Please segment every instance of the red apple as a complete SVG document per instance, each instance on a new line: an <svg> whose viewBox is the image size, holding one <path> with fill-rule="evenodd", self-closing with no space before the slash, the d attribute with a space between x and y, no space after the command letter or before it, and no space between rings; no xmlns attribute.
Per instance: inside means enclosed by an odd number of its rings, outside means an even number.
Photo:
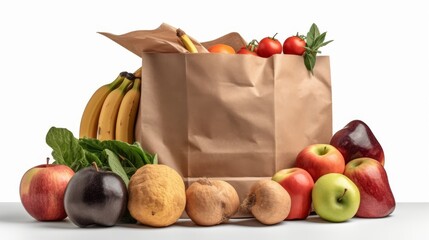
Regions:
<svg viewBox="0 0 429 240"><path fill-rule="evenodd" d="M360 192L361 199L359 208L356 216L367 218L375 218L388 216L390 214L394 211L396 205L394 197L389 184L386 172L384 168L379 161L369 158L358 158L349 162L346 166L344 174L352 180L357 186Z"/></svg>
<svg viewBox="0 0 429 240"><path fill-rule="evenodd" d="M338 131L333 135L331 139L330 144L336 147L342 154L344 158L346 164L350 161L354 159L364 157L368 157L374 159L378 161L384 166L384 152L380 144L371 130L363 121L358 120L354 120L349 123L342 129Z"/></svg>
<svg viewBox="0 0 429 240"><path fill-rule="evenodd" d="M46 164L36 166L28 170L22 177L20 185L20 195L21 201L26 211L34 218L39 221L57 221L62 220L67 217L64 207L64 192L69 181L74 174L74 171L66 165L53 164L49 164L49 157Z"/></svg>
<svg viewBox="0 0 429 240"><path fill-rule="evenodd" d="M282 185L284 189L288 192L291 198L291 209L289 214L286 219L306 219L310 213L311 207L311 194L314 182L310 174L305 170L301 168L289 168L278 171L271 179L275 181Z"/></svg>
<svg viewBox="0 0 429 240"><path fill-rule="evenodd" d="M296 159L295 166L306 170L312 177L314 182L323 175L330 173L344 173L345 164L344 159L342 155L334 146L327 144L314 144L306 147L297 155Z"/></svg>

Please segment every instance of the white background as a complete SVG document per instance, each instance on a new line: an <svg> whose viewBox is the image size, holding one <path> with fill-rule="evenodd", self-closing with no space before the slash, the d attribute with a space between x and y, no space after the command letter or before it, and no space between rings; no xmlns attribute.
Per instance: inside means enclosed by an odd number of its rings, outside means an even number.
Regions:
<svg viewBox="0 0 429 240"><path fill-rule="evenodd" d="M135 30L157 28L163 21L183 29L198 40L210 40L232 31L238 31L247 40L258 39L278 32L278 37L281 41L298 31L305 34L314 21L322 31L328 31L327 38L336 40L322 49L323 54L330 55L333 93L334 130L338 130L353 119L361 119L369 125L384 148L386 156L386 168L392 189L398 202L429 202L427 183L429 135L429 93L427 71L429 64L429 13L423 1L248 1L127 1L47 1L16 0L0 2L0 60L1 82L0 149L1 153L0 182L0 202L19 201L18 187L21 177L28 168L43 163L51 151L45 142L46 131L52 126L69 128L77 137L81 114L91 94L100 86L111 81L123 70L133 71L139 67L141 59L96 32L102 31L120 34Z"/></svg>

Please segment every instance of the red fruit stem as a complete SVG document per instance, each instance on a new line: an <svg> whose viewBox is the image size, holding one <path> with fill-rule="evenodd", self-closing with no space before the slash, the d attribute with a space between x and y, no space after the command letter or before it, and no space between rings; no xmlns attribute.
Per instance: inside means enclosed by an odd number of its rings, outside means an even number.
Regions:
<svg viewBox="0 0 429 240"><path fill-rule="evenodd" d="M95 167L95 168L98 173L99 169L97 165L96 162L92 162L92 166Z"/></svg>
<svg viewBox="0 0 429 240"><path fill-rule="evenodd" d="M50 158L48 156L46 159L46 165L49 165Z"/></svg>

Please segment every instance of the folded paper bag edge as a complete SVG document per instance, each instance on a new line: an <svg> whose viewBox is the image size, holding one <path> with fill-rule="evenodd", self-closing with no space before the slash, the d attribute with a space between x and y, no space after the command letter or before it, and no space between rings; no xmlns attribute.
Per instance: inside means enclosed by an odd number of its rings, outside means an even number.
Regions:
<svg viewBox="0 0 429 240"><path fill-rule="evenodd" d="M165 52L178 53L189 53L189 51L185 48L176 35L176 28L173 27L163 22L158 28L150 30L137 30L122 34L114 34L106 32L96 32L110 39L140 57L141 57L142 52L160 52L167 53ZM212 40L203 42L196 41L195 39L188 35L196 46L199 53L208 53L207 47L220 43L230 45L236 51L248 44L238 32L231 32Z"/></svg>
<svg viewBox="0 0 429 240"><path fill-rule="evenodd" d="M176 34L176 28L173 27L163 22L158 28L150 30L139 30L133 31L119 35L105 32L96 32L112 40L140 57L142 52L159 52L186 53L190 52L183 46ZM189 36L197 48L198 52L203 53L208 52L206 48L199 42L193 38Z"/></svg>

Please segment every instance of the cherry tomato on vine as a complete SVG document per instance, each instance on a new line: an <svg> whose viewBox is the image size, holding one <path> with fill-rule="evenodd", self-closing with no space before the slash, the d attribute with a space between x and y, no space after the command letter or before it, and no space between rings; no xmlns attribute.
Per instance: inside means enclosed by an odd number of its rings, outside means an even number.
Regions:
<svg viewBox="0 0 429 240"><path fill-rule="evenodd" d="M298 36L291 36L284 41L283 48L283 53L286 54L302 55L305 51L306 50L305 48L306 44L305 40Z"/></svg>
<svg viewBox="0 0 429 240"><path fill-rule="evenodd" d="M267 58L275 54L279 54L282 53L282 44L278 41L280 40L275 39L276 34L272 37L266 37L262 39L259 43L257 51L257 53L260 57L264 57Z"/></svg>
<svg viewBox="0 0 429 240"><path fill-rule="evenodd" d="M245 47L243 47L236 53L239 54L246 54L258 56L256 52L250 50Z"/></svg>
<svg viewBox="0 0 429 240"><path fill-rule="evenodd" d="M258 56L256 52L258 47L257 40L255 39L250 42L244 47L242 47L238 52L237 50L237 54L246 54Z"/></svg>

